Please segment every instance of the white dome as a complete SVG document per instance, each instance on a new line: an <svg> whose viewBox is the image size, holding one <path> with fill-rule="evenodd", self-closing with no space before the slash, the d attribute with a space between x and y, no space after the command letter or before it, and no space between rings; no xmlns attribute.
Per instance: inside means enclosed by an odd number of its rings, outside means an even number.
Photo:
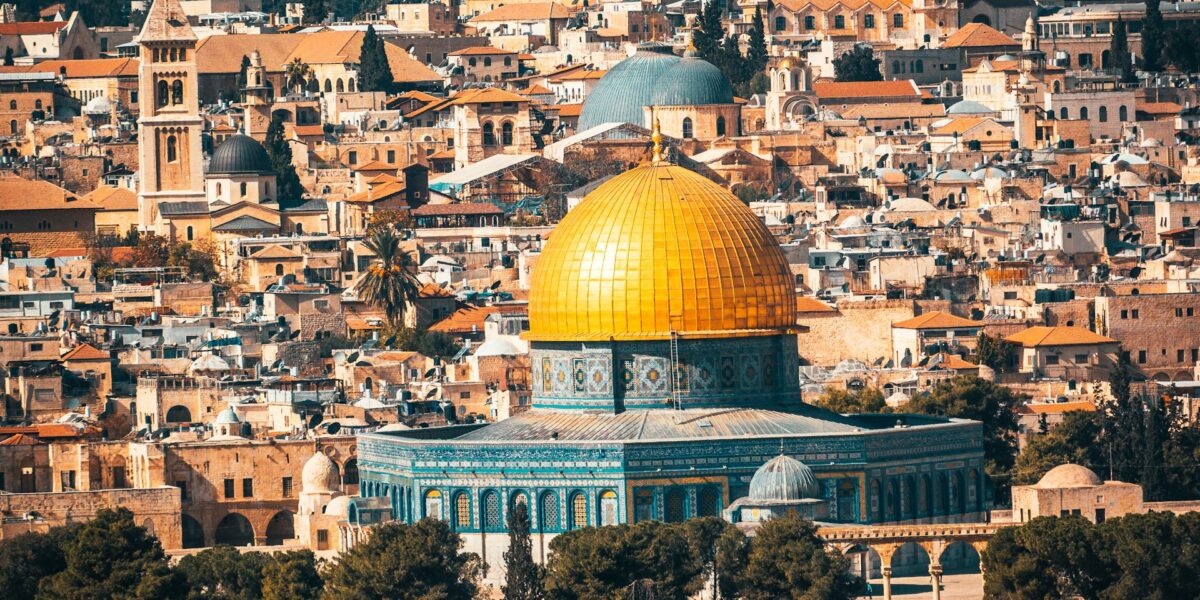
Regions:
<svg viewBox="0 0 1200 600"><path fill-rule="evenodd" d="M333 499L324 507L324 514L330 516L335 516L344 518L348 517L350 502L350 497L342 495Z"/></svg>
<svg viewBox="0 0 1200 600"><path fill-rule="evenodd" d="M938 171L933 174L932 179L939 182L948 181L970 181L970 176L965 171L957 169L948 169L946 170Z"/></svg>
<svg viewBox="0 0 1200 600"><path fill-rule="evenodd" d="M1145 187L1149 185L1141 176L1131 171L1123 171L1112 178L1113 182L1118 184L1121 188Z"/></svg>
<svg viewBox="0 0 1200 600"><path fill-rule="evenodd" d="M241 422L235 410L231 407L226 407L218 416L216 420L216 424L239 424Z"/></svg>
<svg viewBox="0 0 1200 600"><path fill-rule="evenodd" d="M189 371L222 371L230 369L230 365L222 358L214 354L205 354L193 360L189 367Z"/></svg>
<svg viewBox="0 0 1200 600"><path fill-rule="evenodd" d="M510 356L522 354L510 341L496 338L486 341L477 348L474 353L476 357L499 356Z"/></svg>
<svg viewBox="0 0 1200 600"><path fill-rule="evenodd" d="M820 499L820 488L813 472L806 464L782 454L767 462L755 472L749 487L749 499L753 502L792 502L808 499Z"/></svg>
<svg viewBox="0 0 1200 600"><path fill-rule="evenodd" d="M340 486L340 476L336 464L322 453L318 451L305 463L302 472L302 483L304 492L328 492L337 491Z"/></svg>
<svg viewBox="0 0 1200 600"><path fill-rule="evenodd" d="M1095 472L1081 465L1068 463L1056 467L1047 472L1035 486L1041 488L1059 488L1090 487L1102 485L1104 483Z"/></svg>
<svg viewBox="0 0 1200 600"><path fill-rule="evenodd" d="M890 211L895 212L923 212L937 210L932 204L920 198L907 197L897 199L891 202L889 206Z"/></svg>
<svg viewBox="0 0 1200 600"><path fill-rule="evenodd" d="M95 115L99 114L104 115L111 113L112 109L112 104L105 96L98 96L87 102L83 109L84 114Z"/></svg>
<svg viewBox="0 0 1200 600"><path fill-rule="evenodd" d="M858 215L852 215L836 227L839 229L848 229L861 227L865 227L866 225L865 221Z"/></svg>
<svg viewBox="0 0 1200 600"><path fill-rule="evenodd" d="M1148 161L1144 158L1133 154L1125 153L1114 153L1101 160L1101 164L1113 164L1123 162L1129 165L1141 165L1148 164Z"/></svg>

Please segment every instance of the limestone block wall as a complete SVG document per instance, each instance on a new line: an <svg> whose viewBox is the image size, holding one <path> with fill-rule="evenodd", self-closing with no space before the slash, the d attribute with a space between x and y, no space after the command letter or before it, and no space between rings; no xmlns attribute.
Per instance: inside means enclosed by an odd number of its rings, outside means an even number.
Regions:
<svg viewBox="0 0 1200 600"><path fill-rule="evenodd" d="M880 357L887 359L893 353L891 324L920 314L912 300L875 300L856 302L840 302L836 305L837 311L829 313L814 313L800 317L800 324L809 328L809 332L797 334L800 357L813 365L832 366L845 359L857 360L869 363Z"/></svg>
<svg viewBox="0 0 1200 600"><path fill-rule="evenodd" d="M0 494L0 512L20 516L37 514L34 518L22 521L5 521L0 527L0 542L29 531L44 531L54 526L90 520L103 508L123 507L134 513L134 521L149 530L158 537L164 549L181 548L180 514L181 510L179 489L172 487L157 487L146 489L130 489L75 492L52 492L21 494Z"/></svg>

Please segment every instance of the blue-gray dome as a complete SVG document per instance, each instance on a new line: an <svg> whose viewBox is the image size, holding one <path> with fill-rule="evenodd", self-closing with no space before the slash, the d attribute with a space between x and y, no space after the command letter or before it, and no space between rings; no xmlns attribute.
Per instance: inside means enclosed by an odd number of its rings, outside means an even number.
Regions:
<svg viewBox="0 0 1200 600"><path fill-rule="evenodd" d="M952 105L946 110L946 114L952 115L992 114L998 112L979 102L971 100L963 100Z"/></svg>
<svg viewBox="0 0 1200 600"><path fill-rule="evenodd" d="M635 53L608 71L584 101L579 122L580 131L611 122L628 123L640 125L645 124L644 107L651 105L662 78L670 68L680 62L681 58L673 53L668 45L649 43L640 45Z"/></svg>
<svg viewBox="0 0 1200 600"><path fill-rule="evenodd" d="M270 158L261 144L249 136L243 135L235 135L227 139L219 145L213 154L208 167L208 174L269 174L273 172Z"/></svg>
<svg viewBox="0 0 1200 600"><path fill-rule="evenodd" d="M689 55L670 68L655 87L657 88L652 100L652 105L667 106L721 104L731 104L733 100L733 88L728 79L718 67L700 58Z"/></svg>
<svg viewBox="0 0 1200 600"><path fill-rule="evenodd" d="M752 502L794 502L806 499L821 499L820 488L813 472L807 465L795 459L781 454L766 463L756 471L750 483L748 499Z"/></svg>

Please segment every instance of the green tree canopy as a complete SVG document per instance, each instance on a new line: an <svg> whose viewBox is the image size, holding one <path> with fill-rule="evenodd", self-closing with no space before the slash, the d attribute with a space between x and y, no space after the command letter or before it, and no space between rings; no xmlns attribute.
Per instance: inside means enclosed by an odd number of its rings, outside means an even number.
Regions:
<svg viewBox="0 0 1200 600"><path fill-rule="evenodd" d="M376 91L390 93L394 85L394 79L387 58L383 40L376 33L373 26L369 25L363 39L360 54L359 77L359 87L361 91L372 92Z"/></svg>
<svg viewBox="0 0 1200 600"><path fill-rule="evenodd" d="M882 81L883 77L880 68L880 60L875 57L872 47L868 44L861 44L833 60L835 71L835 80L841 82L857 82Z"/></svg>
<svg viewBox="0 0 1200 600"><path fill-rule="evenodd" d="M415 261L410 253L402 249L400 236L393 228L379 228L363 241L363 245L375 255L375 260L361 277L354 290L362 300L383 309L390 328L398 328L403 322L403 316L419 293Z"/></svg>
<svg viewBox="0 0 1200 600"><path fill-rule="evenodd" d="M530 535L530 520L527 504L519 501L513 507L508 516L508 527L510 543L503 556L505 567L505 583L502 588L504 600L542 600L545 596L541 566L534 561L532 551L532 543Z"/></svg>
<svg viewBox="0 0 1200 600"><path fill-rule="evenodd" d="M812 401L812 405L842 414L857 414L887 412L888 408L882 393L878 388L864 388L860 390L851 390L835 388L827 388L822 394Z"/></svg>
<svg viewBox="0 0 1200 600"><path fill-rule="evenodd" d="M47 533L26 533L7 540L0 544L0 590L4 590L4 594L12 598L22 600L36 598L39 582L46 577L63 571L66 567L66 558L65 549L67 542L75 537L81 525L73 524L51 528Z"/></svg>
<svg viewBox="0 0 1200 600"><path fill-rule="evenodd" d="M1108 461L1102 457L1102 449L1095 444L1102 434L1099 419L1094 412L1073 411L1065 414L1062 421L1055 425L1045 434L1032 438L1018 456L1015 465L1013 477L1013 485L1030 485L1035 483L1047 472L1054 467L1068 463L1080 464L1101 472Z"/></svg>
<svg viewBox="0 0 1200 600"><path fill-rule="evenodd" d="M325 573L324 597L328 600L380 600L403 599L474 600L478 592L477 582L483 566L477 555L459 552L463 541L445 522L434 519L423 519L415 524L389 523L374 528L371 536L337 558Z"/></svg>
<svg viewBox="0 0 1200 600"><path fill-rule="evenodd" d="M156 599L182 598L184 590L181 577L172 571L167 558L158 541L145 529L134 524L132 513L124 508L99 510L95 519L82 525L63 545L66 568L40 581L38 598L59 600Z"/></svg>
<svg viewBox="0 0 1200 600"><path fill-rule="evenodd" d="M546 572L546 589L550 596L559 600L613 600L624 599L627 588L640 582L646 582L653 586L655 597L664 600L684 600L699 590L702 583L703 567L701 559L693 553L682 525L657 522L643 522L637 524L575 530L557 537L550 542L551 553Z"/></svg>
<svg viewBox="0 0 1200 600"><path fill-rule="evenodd" d="M1161 13L1159 0L1145 0L1145 11L1143 19L1141 38L1142 42L1142 69L1149 72L1157 72L1163 70L1163 51L1166 34L1163 18Z"/></svg>
<svg viewBox="0 0 1200 600"><path fill-rule="evenodd" d="M264 147L270 159L273 170L276 176L276 197L281 209L292 208L303 203L304 190L293 163L293 155L290 144L284 137L284 129L282 116L274 116L269 124L265 137Z"/></svg>
<svg viewBox="0 0 1200 600"><path fill-rule="evenodd" d="M930 391L916 394L903 409L910 412L981 421L983 426L983 443L988 472L1001 495L1008 489L1008 475L1014 466L1017 447L1017 411L1028 398L1006 388L973 376L960 376L937 383Z"/></svg>
<svg viewBox="0 0 1200 600"><path fill-rule="evenodd" d="M743 600L848 600L855 597L859 583L858 579L849 573L849 560L835 549L827 547L816 534L814 525L793 514L771 518L760 526L751 542L745 569L740 578L739 597Z"/></svg>
<svg viewBox="0 0 1200 600"><path fill-rule="evenodd" d="M263 567L262 578L263 600L314 600L320 597L324 582L319 573L316 557L310 550L302 550L274 554L273 559Z"/></svg>

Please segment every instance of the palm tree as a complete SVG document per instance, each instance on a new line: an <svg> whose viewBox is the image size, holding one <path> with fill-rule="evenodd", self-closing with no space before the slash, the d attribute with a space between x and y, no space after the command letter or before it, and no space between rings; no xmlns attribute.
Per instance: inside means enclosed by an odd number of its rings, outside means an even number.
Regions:
<svg viewBox="0 0 1200 600"><path fill-rule="evenodd" d="M291 90L305 91L306 82L312 77L313 71L311 67L300 60L300 58L295 58L292 62L288 63L285 69L286 87Z"/></svg>
<svg viewBox="0 0 1200 600"><path fill-rule="evenodd" d="M364 245L376 255L376 261L366 271L355 286L355 293L364 301L384 309L389 328L393 328L402 322L404 313L412 302L418 297L419 285L416 276L416 264L411 255L400 248L400 238L393 227L378 228L364 239Z"/></svg>

